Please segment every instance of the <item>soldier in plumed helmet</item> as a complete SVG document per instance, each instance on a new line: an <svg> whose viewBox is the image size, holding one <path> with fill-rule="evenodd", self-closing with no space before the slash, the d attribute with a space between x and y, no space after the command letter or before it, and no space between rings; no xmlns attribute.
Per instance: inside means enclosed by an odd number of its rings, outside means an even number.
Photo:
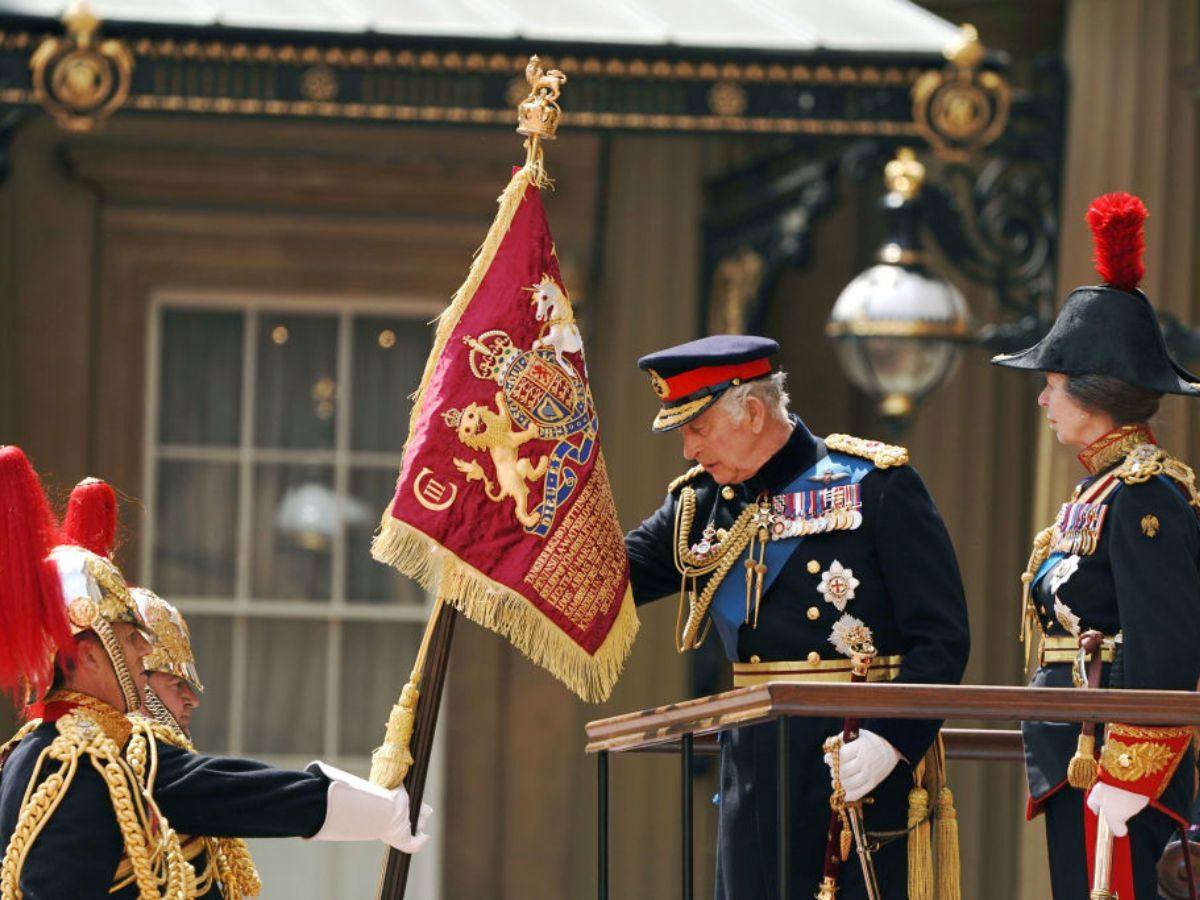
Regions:
<svg viewBox="0 0 1200 900"><path fill-rule="evenodd" d="M0 896L7 898L221 898L218 885L199 882L179 835L305 836L320 840L380 840L407 852L417 852L427 838L409 830L408 797L401 789L387 791L321 762L304 771L279 770L250 760L203 756L158 740L157 733L130 716L138 709L146 682L141 660L150 652L149 629L119 569L106 556L63 539L35 472L19 447L0 447L0 687L29 705L26 725L0 749ZM105 528L78 529L83 543L104 542Z"/></svg>
<svg viewBox="0 0 1200 900"><path fill-rule="evenodd" d="M1152 305L1141 290L1144 204L1130 194L1108 194L1094 200L1086 215L1095 240L1097 269L1104 283L1072 290L1048 334L1032 348L992 359L999 366L1044 373L1045 385L1037 399L1060 443L1075 446L1085 473L1051 525L1038 534L1023 582L1023 632L1038 639L1033 687L1070 687L1075 681L1073 664L1083 644L1091 666L1091 686L1193 690L1200 672L1200 500L1191 468L1158 446L1149 424L1164 394L1200 395L1199 380L1172 360ZM1173 830L1186 825L1192 789L1190 728L1146 728L1114 721L1097 730L1068 723L1026 722L1023 727L1032 818L1044 812L1054 897L1069 900L1090 895L1093 869L1088 861L1099 811L1118 840L1112 858L1111 886L1123 900L1157 897L1155 865Z"/></svg>
<svg viewBox="0 0 1200 900"><path fill-rule="evenodd" d="M958 683L965 668L969 643L966 607L955 554L939 513L903 448L841 434L818 439L789 408L784 374L771 368L777 342L754 336L715 335L651 354L639 360L662 403L653 430L680 432L685 457L698 464L671 483L660 508L626 536L634 596L639 604L674 594L680 601L679 651L696 648L712 628L732 665L735 686L782 680L852 680L852 658L868 648L875 654L862 678L917 683ZM865 898L864 871L853 860L833 874L824 863L830 836L830 764L846 802L872 800L862 808L865 826L883 844L874 854L875 877L888 900L907 896L909 796L917 786L914 774L934 742L940 722L867 719L853 741L841 742L841 720L794 718L789 721L791 864L790 898L811 898L817 889L842 898ZM720 900L755 900L778 896L776 726L741 727L722 735L716 889ZM914 821L928 822L926 809Z"/></svg>

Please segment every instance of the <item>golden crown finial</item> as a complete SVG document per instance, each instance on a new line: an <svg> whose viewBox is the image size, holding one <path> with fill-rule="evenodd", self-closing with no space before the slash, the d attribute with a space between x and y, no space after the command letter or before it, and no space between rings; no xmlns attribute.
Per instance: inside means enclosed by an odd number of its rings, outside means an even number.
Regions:
<svg viewBox="0 0 1200 900"><path fill-rule="evenodd" d="M530 58L525 71L525 76L530 86L530 93L518 106L518 133L546 140L555 139L561 111L557 101L567 78L559 69L544 69L539 57L535 55Z"/></svg>

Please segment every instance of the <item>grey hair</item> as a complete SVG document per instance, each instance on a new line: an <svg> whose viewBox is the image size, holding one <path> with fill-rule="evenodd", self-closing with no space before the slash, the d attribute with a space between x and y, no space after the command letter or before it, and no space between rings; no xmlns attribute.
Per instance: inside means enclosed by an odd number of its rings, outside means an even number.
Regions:
<svg viewBox="0 0 1200 900"><path fill-rule="evenodd" d="M786 372L778 371L768 377L756 379L728 389L721 395L717 403L723 406L733 422L737 424L744 420L746 413L746 401L751 397L755 397L763 403L769 415L782 420L788 419L790 397L786 389Z"/></svg>

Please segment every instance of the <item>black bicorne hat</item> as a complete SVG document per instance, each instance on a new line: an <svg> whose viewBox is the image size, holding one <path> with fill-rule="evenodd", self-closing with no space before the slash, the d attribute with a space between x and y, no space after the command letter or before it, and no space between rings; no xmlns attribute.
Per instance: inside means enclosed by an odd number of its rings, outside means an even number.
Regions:
<svg viewBox="0 0 1200 900"><path fill-rule="evenodd" d="M1144 272L1142 226L1147 214L1141 200L1129 194L1118 193L1099 196L1088 209L1087 220L1094 236L1097 269L1106 284L1076 288L1071 292L1048 334L1031 348L1012 354L1000 354L991 359L994 364L1011 368L1076 375L1104 375L1153 392L1200 396L1200 378L1180 366L1169 354L1158 319L1147 297L1137 287Z"/></svg>

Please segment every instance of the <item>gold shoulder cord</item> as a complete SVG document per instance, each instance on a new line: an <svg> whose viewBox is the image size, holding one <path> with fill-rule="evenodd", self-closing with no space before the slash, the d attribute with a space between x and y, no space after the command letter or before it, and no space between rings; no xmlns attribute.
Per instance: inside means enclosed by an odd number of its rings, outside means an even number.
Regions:
<svg viewBox="0 0 1200 900"><path fill-rule="evenodd" d="M1197 488L1195 473L1187 464L1153 444L1142 444L1134 449L1114 472L1115 476L1128 484L1137 484L1144 483L1160 474L1165 475L1183 487L1187 494L1189 505L1200 508L1200 492Z"/></svg>
<svg viewBox="0 0 1200 900"><path fill-rule="evenodd" d="M85 713L77 711L63 716L57 723L58 735L38 758L25 793L16 824L0 868L0 899L17 900L23 896L19 884L21 870L34 842L64 798L84 758L104 778L138 889L139 900L186 900L195 896L195 877L191 866L185 861L177 834L171 829L147 790L143 789L132 766L122 758L119 746ZM48 759L62 764L38 784L40 773Z"/></svg>
<svg viewBox="0 0 1200 900"><path fill-rule="evenodd" d="M245 897L258 897L261 892L261 881L246 843L242 838L204 837L202 842L207 854L207 866L205 871L196 875L196 895L201 896L209 890L215 878L220 883L224 900L240 900ZM128 760L146 791L152 791L157 769L157 757L156 744L160 742L195 753L195 748L184 735L156 720L139 716L134 721L134 730L126 751ZM115 887L124 886L119 880Z"/></svg>
<svg viewBox="0 0 1200 900"><path fill-rule="evenodd" d="M746 560L747 602L749 608L753 582L757 576L757 595L754 611L756 621L765 570L761 551L758 563L753 561L754 541L758 541L765 553L766 529L762 525L762 511L758 503L747 506L735 521L724 539L714 544L710 551L702 556L694 552L687 542L694 522L696 501L694 488L684 487L681 492L675 519L675 566L682 576L677 623L677 648L680 653L700 647L707 636L712 621L706 618L713 596L744 550L749 546L752 557ZM713 574L697 597L697 587L699 578L709 573ZM685 599L689 610L685 625L683 613Z"/></svg>

